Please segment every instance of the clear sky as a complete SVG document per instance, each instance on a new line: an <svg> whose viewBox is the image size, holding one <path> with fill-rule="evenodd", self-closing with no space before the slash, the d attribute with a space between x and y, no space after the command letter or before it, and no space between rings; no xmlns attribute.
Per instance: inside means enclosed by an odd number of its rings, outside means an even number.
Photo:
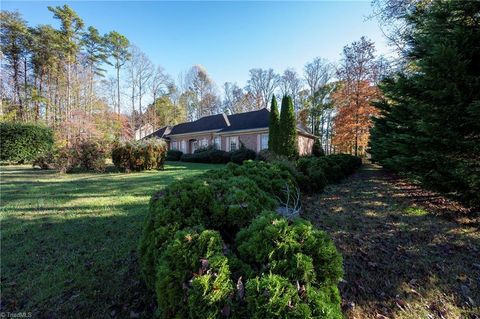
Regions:
<svg viewBox="0 0 480 319"><path fill-rule="evenodd" d="M225 81L236 82L242 86L246 83L249 69L258 67L265 68L272 68L277 72L283 72L284 68L292 67L301 72L304 64L318 56L334 61L339 59L343 47L364 35L373 40L379 53L387 53L386 42L375 20L366 18L371 14L370 1L267 2L178 2L142 1L75 1L71 2L33 1L1 1L1 10L19 10L30 25L45 24L58 25L46 6L68 4L82 17L87 27L93 24L102 34L115 30L125 35L151 58L155 64L160 64L176 79L178 74L195 64L202 64L220 87Z"/></svg>

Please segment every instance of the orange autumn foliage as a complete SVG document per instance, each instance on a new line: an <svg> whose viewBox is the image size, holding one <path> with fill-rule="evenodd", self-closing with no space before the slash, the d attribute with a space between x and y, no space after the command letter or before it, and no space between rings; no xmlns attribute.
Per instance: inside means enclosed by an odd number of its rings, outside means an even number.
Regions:
<svg viewBox="0 0 480 319"><path fill-rule="evenodd" d="M378 88L369 81L355 81L351 83L344 83L331 95L338 112L334 120L332 144L337 152L355 154L355 149L357 149L357 155L361 156L365 154L369 138L369 132L372 125L371 117L378 114L378 110L370 103L379 96L380 92Z"/></svg>

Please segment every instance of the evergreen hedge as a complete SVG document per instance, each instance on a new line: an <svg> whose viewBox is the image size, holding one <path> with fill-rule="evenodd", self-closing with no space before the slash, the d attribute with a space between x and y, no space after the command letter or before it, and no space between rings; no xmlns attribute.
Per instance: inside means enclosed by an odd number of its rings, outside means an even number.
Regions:
<svg viewBox="0 0 480 319"><path fill-rule="evenodd" d="M51 150L54 143L54 138L52 129L42 125L10 122L2 122L0 125L0 161L24 163L33 161L38 156Z"/></svg>
<svg viewBox="0 0 480 319"><path fill-rule="evenodd" d="M272 211L278 206L286 184L294 185L296 181L289 171L278 165L262 162L246 161L242 166L230 163L225 168L175 182L152 198L139 248L142 273L148 286L156 291L160 318L341 318L340 301L337 285L342 275L342 261L332 242L324 232L315 229L309 222L299 219L292 222Z"/></svg>

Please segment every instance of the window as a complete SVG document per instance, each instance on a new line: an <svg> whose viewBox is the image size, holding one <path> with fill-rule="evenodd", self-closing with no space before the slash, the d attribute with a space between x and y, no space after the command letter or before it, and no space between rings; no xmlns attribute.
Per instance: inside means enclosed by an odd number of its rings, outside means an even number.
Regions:
<svg viewBox="0 0 480 319"><path fill-rule="evenodd" d="M199 141L196 140L192 141L191 146L191 150L193 154L198 148L199 143L197 142Z"/></svg>
<svg viewBox="0 0 480 319"><path fill-rule="evenodd" d="M269 135L267 134L262 134L260 137L260 150L268 149L268 143Z"/></svg>
<svg viewBox="0 0 480 319"><path fill-rule="evenodd" d="M221 150L221 137L218 136L214 138L214 148Z"/></svg>
<svg viewBox="0 0 480 319"><path fill-rule="evenodd" d="M201 141L201 147L204 148L208 147L208 140L205 138L204 137Z"/></svg>
<svg viewBox="0 0 480 319"><path fill-rule="evenodd" d="M231 137L229 138L230 142L229 149L230 151L234 151L238 149L238 137L234 136L236 137Z"/></svg>
<svg viewBox="0 0 480 319"><path fill-rule="evenodd" d="M176 140L175 142L174 140L171 144L171 149L173 150L177 150L177 146L178 148L177 143Z"/></svg>

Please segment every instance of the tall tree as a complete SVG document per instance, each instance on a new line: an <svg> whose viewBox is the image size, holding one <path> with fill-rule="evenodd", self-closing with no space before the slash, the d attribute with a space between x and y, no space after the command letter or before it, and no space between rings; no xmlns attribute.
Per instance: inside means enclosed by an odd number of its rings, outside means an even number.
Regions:
<svg viewBox="0 0 480 319"><path fill-rule="evenodd" d="M278 75L271 69L264 70L264 69L259 68L249 70L250 77L247 83L247 90L254 96L256 103L256 109L265 108L267 107L274 92L278 85Z"/></svg>
<svg viewBox="0 0 480 319"><path fill-rule="evenodd" d="M203 66L199 65L194 65L186 74L183 80L184 92L187 93L183 96L188 97L188 111L190 120L195 120L201 117L218 113L220 110L220 99L217 93L217 89L215 83Z"/></svg>
<svg viewBox="0 0 480 319"><path fill-rule="evenodd" d="M284 72L279 78L278 82L281 94L291 96L293 101L295 110L297 111L300 109L299 96L303 85L302 80L298 75L294 69L288 68Z"/></svg>
<svg viewBox="0 0 480 319"><path fill-rule="evenodd" d="M304 78L308 88L308 96L306 100L306 112L309 120L308 123L313 134L318 136L320 142L328 152L329 136L330 136L329 125L332 119L332 110L333 106L331 100L331 94L333 91L335 86L331 82L334 73L334 69L331 63L324 59L318 57L304 66Z"/></svg>
<svg viewBox="0 0 480 319"><path fill-rule="evenodd" d="M275 95L272 95L271 107L270 108L269 128L269 132L268 149L274 153L278 153L279 151L279 146L280 122L277 104L277 101Z"/></svg>
<svg viewBox="0 0 480 319"><path fill-rule="evenodd" d="M22 89L21 76L23 75L26 83L26 61L22 70L22 62L24 62L28 53L27 43L28 43L29 32L25 21L18 12L1 11L0 14L0 39L1 51L10 68L12 71L14 98L10 103L17 104L18 102L18 116L21 120L24 116L24 100L21 93ZM26 99L26 94L24 96Z"/></svg>
<svg viewBox="0 0 480 319"><path fill-rule="evenodd" d="M278 153L287 157L292 158L298 155L297 140L297 128L295 115L294 110L293 101L290 96L284 96L282 99L279 130L278 139Z"/></svg>
<svg viewBox="0 0 480 319"><path fill-rule="evenodd" d="M408 41L405 57L408 67L383 82L381 88L385 98L375 104L382 113L376 118L370 142L372 158L391 169L414 177L430 187L459 197L472 206L480 207L480 48L480 19L480 3L473 1L436 1L427 6L418 6L404 21L412 31L404 41Z"/></svg>
<svg viewBox="0 0 480 319"><path fill-rule="evenodd" d="M118 114L120 114L121 97L120 92L120 71L125 64L130 58L129 46L130 46L129 40L123 35L115 31L112 31L106 35L106 41L107 51L109 55L113 58L113 64L116 71L117 89L117 106L116 104Z"/></svg>
<svg viewBox="0 0 480 319"><path fill-rule="evenodd" d="M354 42L350 45L344 47L342 61L337 71L337 75L341 82L340 86L333 95L333 101L338 109L338 113L335 119L334 126L335 133L333 142L338 149L343 152L353 152L355 155L364 154L368 143L369 131L372 124L371 119L373 115L377 114L377 110L371 105L371 101L378 97L378 88L373 84L377 81L376 77L378 74L377 67L378 65L374 55L375 50L373 42L363 37L359 41Z"/></svg>
<svg viewBox="0 0 480 319"><path fill-rule="evenodd" d="M61 26L59 31L63 42L61 47L60 47L65 56L64 60L66 72L66 86L65 117L68 118L72 109L72 80L73 66L77 60L77 56L80 50L81 42L81 36L84 26L84 22L72 8L65 4L66 5L54 7L49 6L48 10L52 12L55 18L59 20Z"/></svg>

